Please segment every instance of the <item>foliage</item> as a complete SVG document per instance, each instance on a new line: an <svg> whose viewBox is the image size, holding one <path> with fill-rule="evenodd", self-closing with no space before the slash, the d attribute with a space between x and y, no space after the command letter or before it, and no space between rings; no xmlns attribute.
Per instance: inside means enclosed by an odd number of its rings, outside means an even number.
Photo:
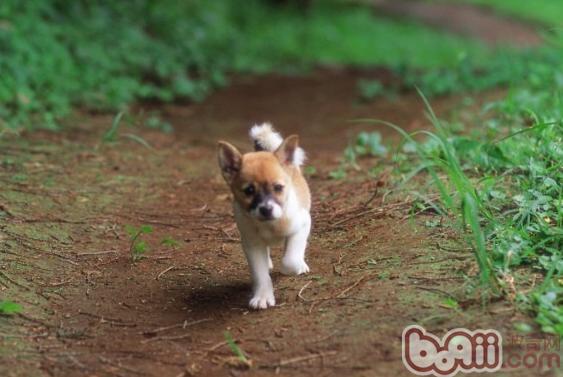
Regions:
<svg viewBox="0 0 563 377"><path fill-rule="evenodd" d="M252 361L246 356L244 352L236 343L229 331L225 331L224 334L225 340L231 351L235 356L236 364L232 363L236 366L247 368L250 368L252 365Z"/></svg>
<svg viewBox="0 0 563 377"><path fill-rule="evenodd" d="M160 131L166 133L170 133L174 130L171 124L163 120L156 114L152 114L144 121L144 125L148 128Z"/></svg>
<svg viewBox="0 0 563 377"><path fill-rule="evenodd" d="M150 246L146 241L141 239L143 235L149 234L153 232L153 228L148 225L142 225L139 227L135 227L130 225L126 225L125 229L130 238L130 252L131 258L133 262L139 261L140 259L144 258L144 254L150 250Z"/></svg>
<svg viewBox="0 0 563 377"><path fill-rule="evenodd" d="M103 143L104 142L115 142L117 139L117 132L124 114L123 110L117 114L114 118L112 122L112 124L109 130L105 132L102 138Z"/></svg>
<svg viewBox="0 0 563 377"><path fill-rule="evenodd" d="M361 99L366 102L370 101L376 98L387 94L387 91L384 85L378 80L370 80L360 79L357 84Z"/></svg>
<svg viewBox="0 0 563 377"><path fill-rule="evenodd" d="M139 0L134 2L37 0L3 0L0 4L0 127L38 127L57 128L61 117L69 113L73 105L98 110L121 110L132 101L147 99L170 101L174 99L201 100L215 87L225 83L226 74L233 72L299 71L316 64L406 64L417 67L453 66L460 56L467 54L483 60L488 54L486 48L476 42L443 34L423 26L375 17L370 8L329 1L315 2L305 11L288 6L276 6L266 1L248 0L243 7L230 0L207 1ZM146 126L170 129L156 120L149 119Z"/></svg>
<svg viewBox="0 0 563 377"><path fill-rule="evenodd" d="M556 283L550 281L548 286L534 292L531 296L532 304L537 310L537 315L536 320L541 327L543 331L550 333L563 334L563 289L560 282Z"/></svg>
<svg viewBox="0 0 563 377"><path fill-rule="evenodd" d="M476 4L490 8L498 12L531 21L540 22L552 26L563 26L563 7L560 1L556 0L534 0L532 7L528 0L455 0Z"/></svg>
<svg viewBox="0 0 563 377"><path fill-rule="evenodd" d="M461 57L469 55L481 60L490 56L490 51L477 41L446 34L418 24L404 20L395 20L375 15L371 7L355 6L336 1L317 1L305 12L300 12L290 7L278 8L273 11L257 6L249 6L239 12L244 35L248 36L235 57L235 68L242 71L267 72L274 70L294 71L300 67L318 64L342 64L363 66L382 65L390 66L405 65L418 68L451 67L457 65Z"/></svg>
<svg viewBox="0 0 563 377"><path fill-rule="evenodd" d="M487 132L477 132L471 137L450 135L445 139L458 160L463 171L458 178L446 169L450 183L461 178L467 188L463 191L454 183L456 190L444 198L444 203L463 192L472 201L464 203L464 217L469 210L472 220L469 224L474 240L473 247L482 251L478 260L482 272L492 267L500 281L511 280L512 270L519 266L527 266L546 273L545 282L529 298L521 295L520 300L529 308L537 313L537 319L544 331L563 333L563 317L560 306L563 291L560 284L563 273L563 127L560 102L560 90L552 86L552 82L546 82L545 92L531 92L527 89L515 90L505 99L488 106L497 116L487 122ZM429 148L423 153L435 163L447 159L440 149ZM438 187L445 188L445 182L437 181ZM504 123L509 120L511 126L508 131ZM475 208L468 208L469 203Z"/></svg>
<svg viewBox="0 0 563 377"><path fill-rule="evenodd" d="M33 0L29 1L5 0L0 5L0 70L3 74L0 84L0 118L12 125L27 123L29 114L38 114L37 125L54 128L56 118L67 113L72 105L84 105L96 109L117 108L136 99L153 98L166 101L176 98L202 99L209 91L211 86L223 82L222 72L223 60L213 52L222 51L229 39L223 28L211 33L201 33L200 30L213 30L215 21L225 13L226 2L214 2L203 6L195 2L154 1L148 0L126 3L105 1L65 3L59 0Z"/></svg>
<svg viewBox="0 0 563 377"><path fill-rule="evenodd" d="M176 248L180 245L179 241L178 241L170 236L166 236L161 240L160 244L171 248Z"/></svg>
<svg viewBox="0 0 563 377"><path fill-rule="evenodd" d="M456 124L438 120L427 102L428 114L435 128L434 132L420 131L410 134L393 125L379 121L399 131L407 140L396 160L411 167L413 172L408 178L421 171L426 171L440 194L442 208L459 219L460 227L474 251L479 268L481 285L491 290L516 293L516 297L522 308L534 313L543 331L563 334L563 174L563 79L561 75L563 60L563 37L552 45L552 53L537 52L527 66L524 80L513 85L504 98L484 104L482 121L469 131L465 131ZM522 277L523 266L530 273L541 273L544 277L543 283L535 287L531 293L525 294L518 288L525 284ZM415 135L425 135L427 140L417 141Z"/></svg>
<svg viewBox="0 0 563 377"><path fill-rule="evenodd" d="M519 51L509 50L500 50L484 61L469 55L464 56L456 67L442 67L432 68L422 71L410 66L394 66L395 74L403 79L402 85L404 89L420 88L428 97L432 97L454 93L465 92L476 93L493 88L508 87L525 84L533 86L541 85L546 74L554 76L554 79L561 81L563 77L560 70L562 64L560 52L558 48L553 49L553 43L549 46L536 49ZM551 35L552 42L560 43L560 37ZM384 91L393 93L396 89L392 88Z"/></svg>
<svg viewBox="0 0 563 377"><path fill-rule="evenodd" d="M382 144L382 138L380 132L361 132L357 137L354 145L349 147L352 152L349 152L355 156L371 156L382 157L386 156L387 152L387 148Z"/></svg>
<svg viewBox="0 0 563 377"><path fill-rule="evenodd" d="M5 315L16 314L22 311L22 306L14 302L7 300L0 300L0 315Z"/></svg>
<svg viewBox="0 0 563 377"><path fill-rule="evenodd" d="M387 147L382 144L382 135L378 132L361 132L351 144L345 149L343 158L339 167L329 173L329 177L333 179L344 179L347 175L346 170L349 166L359 170L357 159L360 157L385 157L387 154Z"/></svg>

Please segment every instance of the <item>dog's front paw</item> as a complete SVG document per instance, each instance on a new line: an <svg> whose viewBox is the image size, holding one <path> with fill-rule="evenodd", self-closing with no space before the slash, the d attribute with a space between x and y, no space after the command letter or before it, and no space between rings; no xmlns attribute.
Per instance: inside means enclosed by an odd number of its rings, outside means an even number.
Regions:
<svg viewBox="0 0 563 377"><path fill-rule="evenodd" d="M275 299L273 291L261 291L254 294L254 296L249 302L249 308L257 310L264 309L275 306Z"/></svg>
<svg viewBox="0 0 563 377"><path fill-rule="evenodd" d="M282 264L280 268L281 273L285 275L299 275L307 273L310 271L309 267L304 260L282 260Z"/></svg>

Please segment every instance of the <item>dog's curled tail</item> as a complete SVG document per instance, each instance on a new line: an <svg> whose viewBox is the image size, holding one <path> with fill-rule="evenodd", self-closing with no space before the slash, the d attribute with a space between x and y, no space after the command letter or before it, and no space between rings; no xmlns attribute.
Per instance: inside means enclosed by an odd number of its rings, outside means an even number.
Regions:
<svg viewBox="0 0 563 377"><path fill-rule="evenodd" d="M254 147L256 151L266 151L273 152L279 148L283 141L282 137L279 133L275 131L270 123L255 124L250 130L249 134L251 139L254 143Z"/></svg>
<svg viewBox="0 0 563 377"><path fill-rule="evenodd" d="M283 141L281 134L275 131L270 123L255 124L250 130L249 135L254 144L255 151L265 151L274 152L279 148ZM305 151L299 147L294 152L292 161L293 165L302 166L305 160Z"/></svg>

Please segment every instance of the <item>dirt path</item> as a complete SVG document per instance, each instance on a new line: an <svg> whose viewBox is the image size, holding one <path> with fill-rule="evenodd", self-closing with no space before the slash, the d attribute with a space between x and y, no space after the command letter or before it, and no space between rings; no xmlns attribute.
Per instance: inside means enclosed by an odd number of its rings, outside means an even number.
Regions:
<svg viewBox="0 0 563 377"><path fill-rule="evenodd" d="M239 81L198 106L166 106L163 114L182 131L172 135L125 128L122 133L134 132L150 143L151 150L124 137L116 144L100 145L101 135L111 122L109 117L79 118L72 122L77 128L63 134L36 134L1 142L2 159L0 235L2 296L22 303L24 316L0 319L0 376L147 376L281 375L372 376L408 375L400 360L400 333L407 324L417 323L439 333L454 326L491 327L509 333L512 321L523 319L502 301L483 307L466 300L467 276L476 272L471 253L456 240L448 224L424 226L431 214L408 220L411 199L400 195L384 197L382 190L368 206L364 204L373 194L378 181L359 173L342 182L327 179L328 172L336 167L343 147L359 127L348 127L347 119L363 116L383 118L414 129L426 125L420 103L413 95L399 101L357 104L351 74L324 73L305 79L268 78ZM314 228L308 252L311 275L287 278L274 271L278 307L270 311L248 312L249 277L230 210L228 192L216 168L215 141L219 136L248 146L245 134L250 122L267 118L285 132L299 132L317 170L309 179L313 193ZM155 230L143 238L152 246L145 259L132 264L125 225L151 225ZM250 370L241 369L224 340L227 330L254 364ZM462 307L455 311L442 303L450 296L458 299ZM458 100L436 101L436 108L444 113ZM274 253L274 265L279 261L279 253ZM176 240L163 245L162 239Z"/></svg>
<svg viewBox="0 0 563 377"><path fill-rule="evenodd" d="M476 38L492 45L509 45L520 48L527 48L537 46L542 43L542 38L536 27L522 22L517 22L513 19L499 15L487 8L444 1L391 0L374 0L374 7L377 12L396 17L407 17L454 33Z"/></svg>

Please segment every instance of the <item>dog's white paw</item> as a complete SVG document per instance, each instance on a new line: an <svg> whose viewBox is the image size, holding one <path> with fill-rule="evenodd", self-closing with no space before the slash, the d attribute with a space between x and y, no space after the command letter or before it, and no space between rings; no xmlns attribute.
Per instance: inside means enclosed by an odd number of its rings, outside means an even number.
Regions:
<svg viewBox="0 0 563 377"><path fill-rule="evenodd" d="M274 266L273 267L273 263L271 257L268 257L268 264L269 270L272 270Z"/></svg>
<svg viewBox="0 0 563 377"><path fill-rule="evenodd" d="M260 292L254 293L254 297L249 301L249 308L257 310L264 309L275 306L275 299L273 291L264 291Z"/></svg>
<svg viewBox="0 0 563 377"><path fill-rule="evenodd" d="M282 264L280 268L281 273L285 275L299 275L307 273L310 271L309 267L304 260L282 260Z"/></svg>

